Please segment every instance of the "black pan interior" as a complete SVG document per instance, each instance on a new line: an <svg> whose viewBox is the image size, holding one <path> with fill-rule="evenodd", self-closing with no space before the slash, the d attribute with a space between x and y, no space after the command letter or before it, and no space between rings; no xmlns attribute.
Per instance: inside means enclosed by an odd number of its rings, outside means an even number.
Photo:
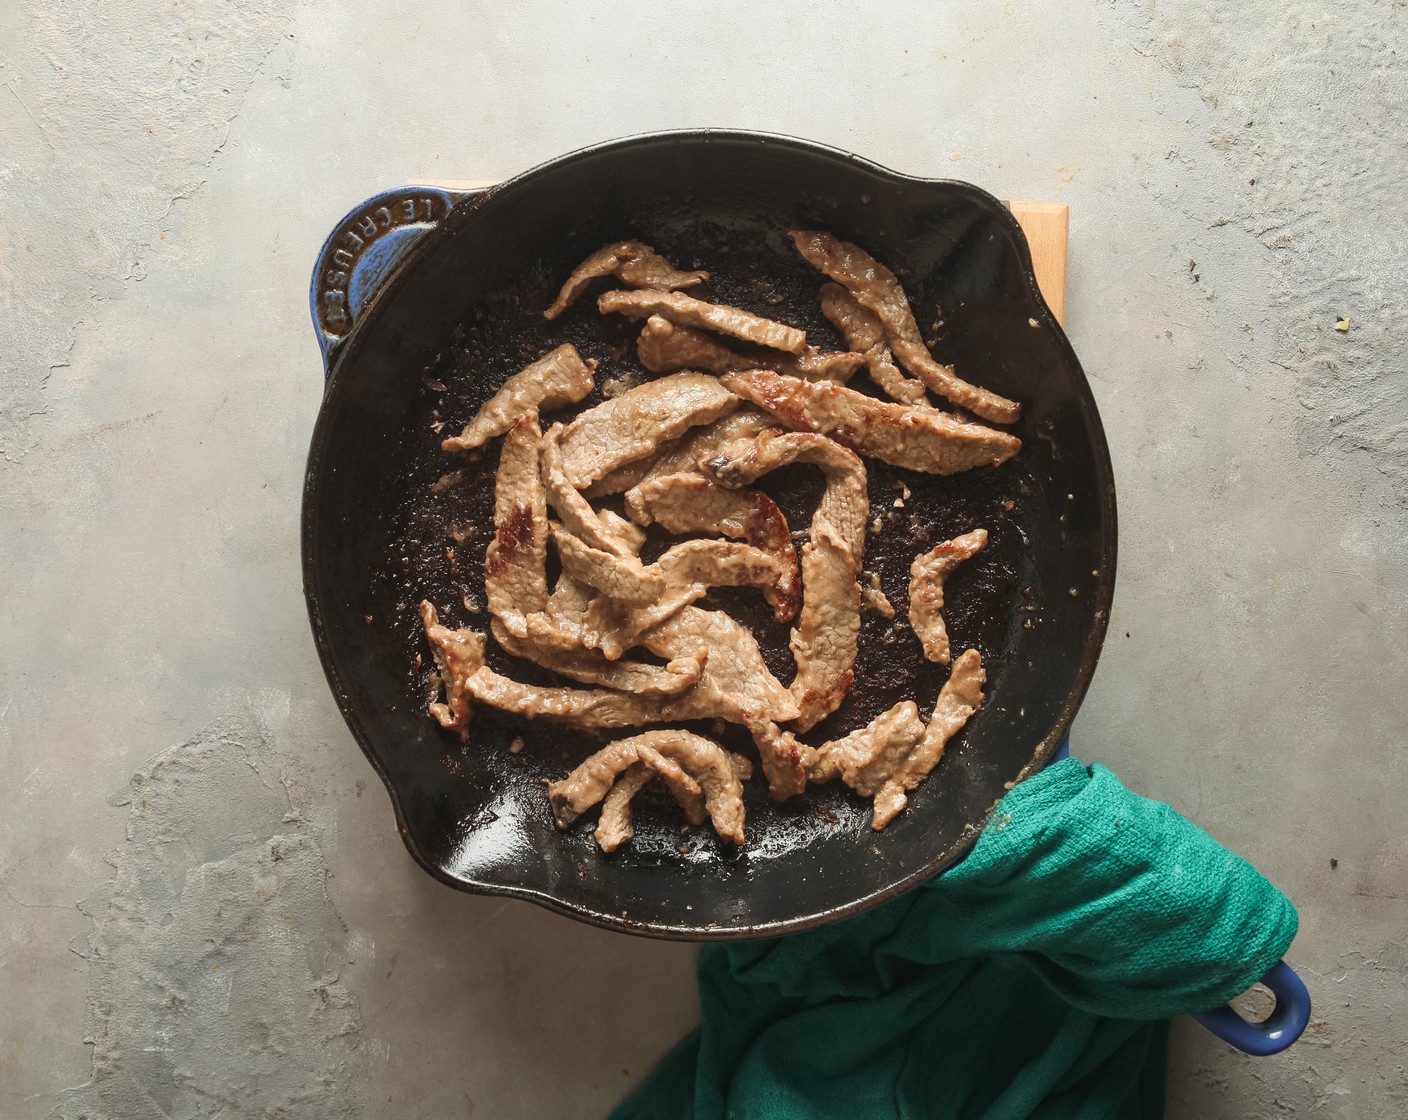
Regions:
<svg viewBox="0 0 1408 1120"><path fill-rule="evenodd" d="M372 303L338 359L314 437L305 496L305 582L313 625L332 686L351 728L390 789L410 852L433 874L466 889L521 895L601 924L663 936L727 938L803 928L881 900L945 866L964 851L1007 786L1043 760L1067 726L1095 667L1114 581L1114 499L1107 450L1089 388L1065 339L1036 294L1025 243L1006 209L968 184L910 180L824 148L752 135L707 133L640 138L564 157L454 210ZM422 597L435 601L449 624L486 625L463 601L483 602L482 553L491 536L495 445L471 462L439 451L439 431L455 432L506 377L564 340L601 362L597 382L639 374L630 323L598 315L589 297L553 324L540 315L573 264L605 242L631 237L652 243L681 267L708 267L714 278L699 294L802 325L820 345L841 345L816 305L820 276L798 258L784 234L793 227L825 228L866 247L898 271L937 354L972 380L1024 402L1021 455L1010 464L944 479L869 463L872 513L884 519L865 561L904 618L910 559L933 543L980 525L990 530L989 546L949 581L946 613L955 648L977 647L989 672L988 701L890 828L873 834L867 806L838 784L777 806L757 783L748 796L748 846L736 851L705 828L684 828L671 804L649 788L637 799L636 840L610 857L596 850L587 820L565 834L554 830L542 788L601 743L599 737L480 710L468 745L439 729L424 713L429 661L414 608ZM930 708L947 671L924 660L911 631L868 612L854 692L839 711L807 737L814 742L854 729L902 698ZM748 593L717 593L711 599L753 624L775 673L786 682L792 671L785 633ZM765 481L795 528L805 528L821 485L819 472L796 466ZM529 681L560 684L551 674L500 655L494 666ZM728 746L751 753L747 740L728 729Z"/></svg>

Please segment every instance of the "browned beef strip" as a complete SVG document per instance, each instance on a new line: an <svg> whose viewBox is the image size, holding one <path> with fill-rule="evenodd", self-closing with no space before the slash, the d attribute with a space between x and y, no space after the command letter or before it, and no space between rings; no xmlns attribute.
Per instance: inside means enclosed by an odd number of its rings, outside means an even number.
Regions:
<svg viewBox="0 0 1408 1120"><path fill-rule="evenodd" d="M925 344L907 298L894 273L861 248L819 231L793 231L790 235L802 256L832 279L847 288L858 302L875 314L882 324L891 350L910 373L924 381L935 393L993 423L1012 423L1020 416L1020 405L986 389L974 386L958 377L950 367L935 360Z"/></svg>
<svg viewBox="0 0 1408 1120"><path fill-rule="evenodd" d="M727 388L769 412L790 429L823 433L864 457L873 457L899 467L945 475L985 465L997 466L1017 453L1022 443L1016 436L977 424L964 422L936 409L887 403L835 384L807 382L761 369L726 375L721 380Z"/></svg>
<svg viewBox="0 0 1408 1120"><path fill-rule="evenodd" d="M710 273L703 271L678 271L650 246L639 242L627 241L608 245L592 254L574 269L551 306L544 311L544 317L553 320L578 298L592 280L610 275L614 276L629 287L665 291L691 288L707 280Z"/></svg>
<svg viewBox="0 0 1408 1120"><path fill-rule="evenodd" d="M498 392L484 405L458 436L446 438L441 445L445 451L471 450L504 433L525 417L581 401L594 388L593 374L597 364L594 360L583 360L573 345L564 344L508 379Z"/></svg>
<svg viewBox="0 0 1408 1120"><path fill-rule="evenodd" d="M753 344L794 354L802 353L806 345L806 333L794 327L761 317L735 307L705 302L679 292L617 291L605 292L598 300L598 309L604 313L620 313L636 319L659 315L680 325L707 329L732 336Z"/></svg>

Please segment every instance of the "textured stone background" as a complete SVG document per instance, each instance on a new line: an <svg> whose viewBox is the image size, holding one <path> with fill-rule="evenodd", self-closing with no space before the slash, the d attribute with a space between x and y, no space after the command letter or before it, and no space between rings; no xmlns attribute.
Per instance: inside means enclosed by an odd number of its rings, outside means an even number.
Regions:
<svg viewBox="0 0 1408 1120"><path fill-rule="evenodd" d="M1259 864L1298 901L1303 927L1291 955L1317 1001L1310 1035L1282 1058L1246 1060L1188 1023L1176 1027L1169 1090L1172 1117L1398 1117L1408 1113L1408 833L1404 829L1408 552L1407 177L1408 68L1404 2L969 3L636 5L167 0L23 0L0 8L0 763L9 802L0 822L0 1117L31 1118L309 1115L370 1118L599 1116L695 1018L690 948L605 935L524 905L456 895L415 870L394 833L387 799L338 718L311 647L301 600L296 528L303 459L322 384L303 294L315 252L332 222L365 195L416 176L501 178L580 144L652 128L712 125L780 130L848 148L909 173L965 177L1004 197L1059 198L1072 204L1070 334L1094 384L1111 440L1121 499L1121 579L1106 657L1075 730L1076 751L1171 804Z"/></svg>

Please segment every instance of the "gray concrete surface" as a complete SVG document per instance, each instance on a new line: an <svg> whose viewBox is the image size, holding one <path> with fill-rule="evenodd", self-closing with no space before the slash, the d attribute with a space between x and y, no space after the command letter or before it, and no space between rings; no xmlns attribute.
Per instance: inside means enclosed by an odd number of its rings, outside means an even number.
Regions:
<svg viewBox="0 0 1408 1120"><path fill-rule="evenodd" d="M1072 206L1070 334L1094 384L1111 440L1121 499L1121 572L1111 640L1075 732L1076 751L1173 805L1257 863L1299 903L1303 928L1291 954L1317 1001L1310 1035L1284 1057L1247 1060L1185 1022L1174 1031L1168 1110L1172 1117L1398 1117L1408 1113L1408 834L1403 831L1408 698L1401 652L1408 640L1408 398L1404 180L1408 84L1403 0L1089 3L631 5L167 0L23 0L0 8L0 758L8 800L0 825L0 1117L600 1116L695 1019L690 948L606 935L524 905L455 895L415 870L393 831L387 798L339 720L310 643L301 600L296 531L303 459L322 380L303 295L312 258L331 222L364 195L415 176L503 177L582 143L653 128L718 124L782 131L849 148L906 172L967 178L1004 196L1066 199Z"/></svg>

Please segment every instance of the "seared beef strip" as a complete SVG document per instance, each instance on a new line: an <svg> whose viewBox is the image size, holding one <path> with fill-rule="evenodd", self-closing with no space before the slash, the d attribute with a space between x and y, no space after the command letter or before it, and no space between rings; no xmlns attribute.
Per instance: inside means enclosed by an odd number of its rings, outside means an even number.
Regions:
<svg viewBox="0 0 1408 1120"><path fill-rule="evenodd" d="M581 729L628 727L660 721L665 699L603 689L583 690L527 685L499 675L485 665L483 658L485 635L471 630L451 630L440 625L434 606L425 600L419 605L422 620L440 669L447 703L431 705L431 711L444 726L463 731L468 724L469 700L531 718L543 718Z"/></svg>
<svg viewBox="0 0 1408 1120"><path fill-rule="evenodd" d="M634 555L623 556L591 547L560 526L553 526L552 535L563 569L577 581L589 585L608 597L626 603L647 603L658 599L666 589L666 576L659 571L648 568Z"/></svg>
<svg viewBox="0 0 1408 1120"><path fill-rule="evenodd" d="M789 640L798 670L790 688L799 705L798 729L805 732L839 707L854 679L854 666L858 650L860 623L860 589L856 580L857 568L849 548L828 521L814 517L810 542L802 550L803 603L799 621Z"/></svg>
<svg viewBox="0 0 1408 1120"><path fill-rule="evenodd" d="M419 611L437 668L438 682L435 695L443 688L444 702L432 698L427 710L446 729L458 731L462 740L467 740L472 713L471 698L463 682L483 664L484 635L468 630L452 630L440 624L436 608L427 601L421 601Z"/></svg>
<svg viewBox="0 0 1408 1120"><path fill-rule="evenodd" d="M730 712L753 711L767 713L781 722L795 718L799 711L789 691L768 670L752 632L725 613L687 606L641 635L640 644L655 655L671 660L707 650L708 658L700 683L671 703L669 719L720 718L743 724L743 718L731 718ZM726 711L703 710L716 700L702 696L706 685L719 690L726 699Z"/></svg>
<svg viewBox="0 0 1408 1120"><path fill-rule="evenodd" d="M583 360L573 345L564 344L508 379L496 394L490 399L457 437L446 438L441 445L445 451L471 450L508 431L515 423L529 416L582 400L594 388L593 374L598 362L590 359Z"/></svg>
<svg viewBox="0 0 1408 1120"><path fill-rule="evenodd" d="M946 664L950 661L950 643L942 613L944 602L944 581L960 563L972 557L986 544L988 532L980 528L937 545L928 552L916 556L911 565L909 620L914 631L921 641L925 656L928 660Z"/></svg>
<svg viewBox="0 0 1408 1120"><path fill-rule="evenodd" d="M911 701L903 701L877 717L869 724L816 749L815 758L807 772L812 782L823 783L839 776L848 785L864 796L873 796L923 737L926 725L919 718L917 706Z"/></svg>
<svg viewBox="0 0 1408 1120"><path fill-rule="evenodd" d="M583 643L613 660L637 643L644 632L705 595L711 587L748 586L761 589L779 622L791 620L797 610L791 569L785 569L773 556L744 544L718 540L690 540L671 547L647 571L659 573L665 579L665 589L656 597L644 602L631 602L605 595L594 600L585 613L581 630Z"/></svg>
<svg viewBox="0 0 1408 1120"><path fill-rule="evenodd" d="M620 775L635 765L642 764L664 777L676 792L683 795L686 814L691 824L702 823L706 813L702 787L675 759L666 756L656 747L680 732L663 731L644 733L613 741L590 755L564 778L548 784L548 793L555 825L564 830L604 797Z"/></svg>
<svg viewBox="0 0 1408 1120"><path fill-rule="evenodd" d="M603 799L597 825L594 831L594 838L601 849L609 853L634 838L631 810L631 800L653 777L653 771L643 763L636 763L623 772Z"/></svg>
<svg viewBox="0 0 1408 1120"><path fill-rule="evenodd" d="M575 689L537 686L521 683L482 668L467 679L466 688L476 701L504 711L534 719L543 719L586 730L636 727L661 721L662 709L670 699L604 689Z"/></svg>
<svg viewBox="0 0 1408 1120"><path fill-rule="evenodd" d="M760 369L725 375L721 380L729 390L767 410L789 428L826 434L864 457L872 457L902 468L945 475L977 467L998 465L1015 455L1022 445L1018 437L974 423L964 422L936 409L883 402L836 384L809 382Z"/></svg>
<svg viewBox="0 0 1408 1120"><path fill-rule="evenodd" d="M545 573L547 530L546 506L539 466L541 439L536 412L516 422L504 439L500 453L495 496L495 538L487 548L484 567L486 595L490 612L512 633L525 637L524 614L542 611L548 602Z"/></svg>
<svg viewBox="0 0 1408 1120"><path fill-rule="evenodd" d="M598 309L604 313L620 313L636 319L659 315L681 325L707 329L735 337L752 344L800 355L806 347L806 333L794 327L761 317L732 306L709 303L678 292L660 293L615 290L604 293L598 300Z"/></svg>
<svg viewBox="0 0 1408 1120"><path fill-rule="evenodd" d="M705 370L715 374L740 371L761 366L810 380L830 380L843 383L868 362L864 354L845 352L823 352L809 345L796 355L778 353L762 358L742 354L727 347L707 332L674 323L661 315L652 315L646 322L638 338L637 349L642 364L652 372L661 373L685 368Z"/></svg>
<svg viewBox="0 0 1408 1120"><path fill-rule="evenodd" d="M556 618L580 622L596 593L594 588L577 580L568 573L562 572L548 599L547 614Z"/></svg>
<svg viewBox="0 0 1408 1120"><path fill-rule="evenodd" d="M723 448L700 463L703 471L722 486L733 488L750 484L766 474L796 462L808 463L821 468L826 477L827 486L814 516L830 522L850 549L857 566L862 563L869 510L866 469L860 458L845 446L827 437L808 432L786 432L776 429L766 429L751 440L740 440Z"/></svg>
<svg viewBox="0 0 1408 1120"><path fill-rule="evenodd" d="M528 637L539 650L573 653L586 649L583 630L587 612L598 594L595 588L575 578L567 571L563 570L549 598L546 610L525 616Z"/></svg>
<svg viewBox="0 0 1408 1120"><path fill-rule="evenodd" d="M648 382L579 414L560 434L559 440L567 483L580 490L624 464L650 455L662 444L682 434L690 428L716 420L737 408L740 400L710 375L686 372Z"/></svg>
<svg viewBox="0 0 1408 1120"><path fill-rule="evenodd" d="M553 634L529 624L527 637L516 637L496 618L490 624L493 637L507 652L582 683L645 695L676 695L693 686L701 675L705 658L700 656L675 659L663 666L625 660L608 660L599 652L574 644L571 635ZM527 618L534 620L543 616L534 615Z"/></svg>
<svg viewBox="0 0 1408 1120"><path fill-rule="evenodd" d="M705 807L716 831L721 837L741 846L743 841L744 810L741 781L752 769L746 760L732 756L713 741L684 730L657 730L615 741L588 758L567 777L549 785L549 798L558 828L566 827L587 809L605 797L618 775L639 762L650 763L650 755L662 756L697 783L703 794Z"/></svg>
<svg viewBox="0 0 1408 1120"><path fill-rule="evenodd" d="M561 453L560 440L564 425L555 424L544 434L542 456L542 477L547 500L567 529L586 544L622 557L636 555L643 542L643 534L634 526L608 511L597 511L567 479Z"/></svg>
<svg viewBox="0 0 1408 1120"><path fill-rule="evenodd" d="M789 235L803 257L833 280L841 284L882 322L890 348L909 372L924 381L936 393L979 416L996 423L1013 423L1020 414L1020 404L960 379L951 368L935 360L925 344L907 298L895 275L862 249L822 231L794 231Z"/></svg>
<svg viewBox="0 0 1408 1120"><path fill-rule="evenodd" d="M800 712L789 691L768 671L752 633L725 613L688 606L641 636L641 644L658 656L673 657L702 646L708 650L709 658L699 683L666 706L663 719L672 720L720 718L747 727L758 746L771 795L778 800L800 793L806 785L800 746L792 736L779 731L775 722L795 718Z"/></svg>
<svg viewBox="0 0 1408 1120"><path fill-rule="evenodd" d="M777 588L777 618L784 622L794 617L801 593L797 555L785 516L773 500L761 491L748 488L724 489L703 475L691 473L658 477L632 488L625 497L629 511L640 524L657 523L672 534L707 533L739 540L770 555L780 566L782 576Z"/></svg>
<svg viewBox="0 0 1408 1120"><path fill-rule="evenodd" d="M813 754L813 749L802 743L790 732L781 729L775 721L757 713L744 713L742 721L747 728L758 750L763 772L768 784L769 797L779 802L804 793L807 784L806 767Z"/></svg>
<svg viewBox="0 0 1408 1120"><path fill-rule="evenodd" d="M913 405L928 404L928 399L924 383L907 377L895 366L890 350L886 345L884 329L878 318L839 284L827 283L821 288L821 306L824 314L842 333L849 348L862 356L871 379L882 391L899 402Z"/></svg>
<svg viewBox="0 0 1408 1120"><path fill-rule="evenodd" d="M629 287L664 291L691 288L709 279L709 273L705 271L684 272L674 269L664 257L656 253L652 247L639 242L625 241L606 246L592 254L574 269L552 305L542 314L551 321L577 299L593 279L613 275Z"/></svg>
<svg viewBox="0 0 1408 1120"><path fill-rule="evenodd" d="M776 557L765 551L744 543L714 539L692 539L671 546L652 567L659 570L668 584L695 583L711 587L755 587L762 591L779 622L789 621L796 608L796 601L788 596L791 588L790 574Z"/></svg>
<svg viewBox="0 0 1408 1120"><path fill-rule="evenodd" d="M608 532L622 546L626 548L629 554L638 556L646 538L646 534L641 528L609 509L598 510L598 515Z"/></svg>
<svg viewBox="0 0 1408 1120"><path fill-rule="evenodd" d="M660 776L677 800L691 825L702 824L707 815L702 787L678 763L662 754L647 743L644 734L616 741L591 755L564 779L548 784L548 794L557 828L566 829L585 811L605 797L620 778L638 767L644 767L650 774Z"/></svg>
<svg viewBox="0 0 1408 1120"><path fill-rule="evenodd" d="M947 741L960 730L982 703L986 676L978 651L969 649L953 661L950 677L941 690L933 714L926 727L923 737L875 795L872 828L877 831L884 828L907 804L907 793L912 790L938 765Z"/></svg>
<svg viewBox="0 0 1408 1120"><path fill-rule="evenodd" d="M652 456L636 460L623 466L585 490L585 494L592 497L625 492L629 509L632 491L656 478L687 472L698 472L698 460L737 439L752 436L776 422L761 411L740 401L738 409L709 424L694 429L663 446Z"/></svg>
<svg viewBox="0 0 1408 1120"><path fill-rule="evenodd" d="M857 575L869 509L865 468L856 455L828 438L810 433L786 433L769 429L750 441L738 441L701 465L726 486L750 482L772 470L800 460L822 466L828 486L813 516L809 542L802 554L803 599L800 621L790 641L798 671L790 689L801 707L798 729L805 731L837 709L854 679L854 665L858 650L861 599Z"/></svg>

